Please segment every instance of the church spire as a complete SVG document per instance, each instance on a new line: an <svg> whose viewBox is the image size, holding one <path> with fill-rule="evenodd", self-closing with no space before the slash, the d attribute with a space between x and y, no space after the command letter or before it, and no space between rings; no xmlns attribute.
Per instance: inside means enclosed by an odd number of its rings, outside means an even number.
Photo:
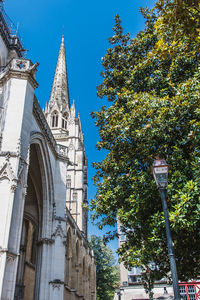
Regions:
<svg viewBox="0 0 200 300"><path fill-rule="evenodd" d="M67 78L66 60L65 53L64 35L62 35L62 39L59 54L55 73L50 98L49 104L51 108L54 104L58 104L57 105L60 110L60 111L65 109L65 108L70 106L69 101L68 83Z"/></svg>

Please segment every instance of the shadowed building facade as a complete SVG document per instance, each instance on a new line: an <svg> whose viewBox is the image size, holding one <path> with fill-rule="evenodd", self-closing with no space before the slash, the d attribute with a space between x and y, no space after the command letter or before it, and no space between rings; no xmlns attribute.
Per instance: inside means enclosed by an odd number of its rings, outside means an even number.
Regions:
<svg viewBox="0 0 200 300"><path fill-rule="evenodd" d="M84 146L84 137L81 126L80 115L76 116L74 101L70 107L67 78L64 39L62 38L50 99L43 113L35 96L34 92L38 85L36 79L37 63L33 64L30 60L23 58L23 46L16 34L11 31L2 6L1 5L0 16L0 221L0 300L42 300L83 299L92 300L96 299L96 271L93 253L88 246L87 237L87 225L88 221L87 204L87 159Z"/></svg>

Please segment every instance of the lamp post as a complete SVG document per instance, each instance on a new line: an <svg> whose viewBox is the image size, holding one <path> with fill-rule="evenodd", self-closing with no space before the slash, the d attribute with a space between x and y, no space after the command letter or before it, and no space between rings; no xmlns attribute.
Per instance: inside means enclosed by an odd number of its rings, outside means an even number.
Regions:
<svg viewBox="0 0 200 300"><path fill-rule="evenodd" d="M169 220L166 198L167 185L168 181L168 173L169 167L164 159L157 158L154 160L153 167L153 175L157 185L160 191L162 203L164 214L166 231L168 247L168 251L172 276L174 295L174 299L176 300L180 300L180 294L179 289L177 272L175 258L173 249L173 245L171 235Z"/></svg>
<svg viewBox="0 0 200 300"><path fill-rule="evenodd" d="M153 300L153 296L154 294L152 290L153 288L153 281L151 279L151 270L152 269L148 268L143 272L141 273L142 275L143 280L143 284L146 294L147 292L149 296L149 300Z"/></svg>
<svg viewBox="0 0 200 300"><path fill-rule="evenodd" d="M125 290L121 287L117 289L116 292L118 296L118 300L121 300L122 293L120 293L124 291Z"/></svg>

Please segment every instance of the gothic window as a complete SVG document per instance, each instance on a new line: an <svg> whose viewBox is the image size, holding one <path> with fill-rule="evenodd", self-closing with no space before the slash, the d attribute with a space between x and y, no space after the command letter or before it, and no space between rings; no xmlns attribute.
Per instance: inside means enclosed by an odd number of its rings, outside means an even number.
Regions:
<svg viewBox="0 0 200 300"><path fill-rule="evenodd" d="M67 182L66 185L69 190L71 187L71 179L69 178L67 178Z"/></svg>
<svg viewBox="0 0 200 300"><path fill-rule="evenodd" d="M32 244L31 255L30 260L33 265L37 264L36 263L36 258L37 248L37 244L36 231L34 227L34 230L32 238Z"/></svg>
<svg viewBox="0 0 200 300"><path fill-rule="evenodd" d="M28 220L26 220L27 232L26 241L27 239L26 246L26 261L32 264L33 265L35 265L36 261L37 243L37 239L36 234L37 236L36 228L32 221Z"/></svg>
<svg viewBox="0 0 200 300"><path fill-rule="evenodd" d="M78 290L80 289L79 274L79 243L77 240L76 245L76 289Z"/></svg>
<svg viewBox="0 0 200 300"><path fill-rule="evenodd" d="M54 111L51 117L51 126L54 127L58 127L58 113L55 111Z"/></svg>
<svg viewBox="0 0 200 300"><path fill-rule="evenodd" d="M85 274L86 272L85 267L86 269L85 262L85 256L83 259L82 272L83 278L85 278Z"/></svg>
<svg viewBox="0 0 200 300"><path fill-rule="evenodd" d="M62 120L62 127L63 129L67 129L67 122L68 114L66 113L64 113Z"/></svg>
<svg viewBox="0 0 200 300"><path fill-rule="evenodd" d="M78 196L77 192L73 192L72 199L73 197L73 201L77 201Z"/></svg>
<svg viewBox="0 0 200 300"><path fill-rule="evenodd" d="M67 233L67 239L66 256L67 260L66 267L66 282L69 287L71 287L72 275L72 241L70 228Z"/></svg>

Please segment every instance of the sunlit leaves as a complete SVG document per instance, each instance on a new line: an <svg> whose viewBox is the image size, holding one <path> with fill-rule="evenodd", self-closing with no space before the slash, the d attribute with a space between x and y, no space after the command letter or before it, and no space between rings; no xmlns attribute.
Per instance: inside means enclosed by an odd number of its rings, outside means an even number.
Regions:
<svg viewBox="0 0 200 300"><path fill-rule="evenodd" d="M153 260L159 267L160 272L157 277L167 275L169 271L169 265L166 240L164 218L159 193L156 188L151 172L151 166L154 158L158 155L165 158L170 166L168 193L168 207L180 279L194 278L199 272L197 261L200 261L199 217L200 209L199 193L200 187L200 66L200 42L199 35L196 30L199 5L196 1L176 1L160 0L153 11L141 10L147 21L145 29L134 39L123 33L120 20L117 15L113 35L110 39L111 45L102 61L104 69L102 73L103 82L98 88L98 96L108 98L108 106L93 114L96 125L99 129L100 139L97 146L99 150L107 150L107 157L102 161L94 165L97 171L94 181L97 186L96 198L92 200L91 207L95 210L94 219L101 215L99 226L115 224L117 216L127 230L127 242L123 244L119 251L121 258L127 266L136 265L145 267Z"/></svg>
<svg viewBox="0 0 200 300"><path fill-rule="evenodd" d="M105 245L102 238L93 235L89 237L89 244L94 253L96 265L96 271L97 293L97 300L112 300L114 296L115 288L118 287L120 278L119 277L119 266L115 265L115 261L114 256L112 250Z"/></svg>

